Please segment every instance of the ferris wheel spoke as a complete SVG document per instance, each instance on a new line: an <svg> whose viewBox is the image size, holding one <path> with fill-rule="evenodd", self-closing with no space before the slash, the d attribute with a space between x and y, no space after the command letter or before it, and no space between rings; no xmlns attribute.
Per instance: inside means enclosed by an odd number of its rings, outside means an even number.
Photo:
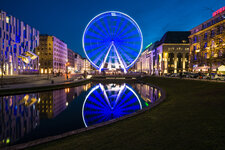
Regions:
<svg viewBox="0 0 225 150"><path fill-rule="evenodd" d="M121 37L131 30L133 28L129 26L129 23L127 23L123 30L122 29L122 33L121 31L118 36Z"/></svg>
<svg viewBox="0 0 225 150"><path fill-rule="evenodd" d="M97 40L101 40L102 38L102 36L90 31L85 37L87 39L93 40L93 39Z"/></svg>
<svg viewBox="0 0 225 150"><path fill-rule="evenodd" d="M135 28L131 28L126 32L124 32L124 33L120 35L121 39L123 39L127 37L129 37L135 34L139 34L135 31Z"/></svg>
<svg viewBox="0 0 225 150"><path fill-rule="evenodd" d="M100 60L104 60L101 58L105 57L103 56L106 55L107 51L108 50L103 47L103 49L96 53L94 50L93 53L95 52L95 56L98 56L94 58L93 57L93 62L96 63Z"/></svg>
<svg viewBox="0 0 225 150"><path fill-rule="evenodd" d="M125 26L121 29L119 33L117 34L119 38L122 34L126 33L129 28L130 28L128 23L126 22Z"/></svg>
<svg viewBox="0 0 225 150"><path fill-rule="evenodd" d="M127 50L127 48L121 45L118 49L120 51L126 52L121 54L123 58L130 62L130 61L133 62L135 58L135 57L137 54L137 52L132 50L131 52L131 50Z"/></svg>
<svg viewBox="0 0 225 150"><path fill-rule="evenodd" d="M135 49L133 45L131 48L131 46L123 44L123 45L120 46L122 49L127 51L127 54L129 51L129 53L134 55L138 54L137 49L136 47Z"/></svg>
<svg viewBox="0 0 225 150"><path fill-rule="evenodd" d="M94 27L92 28L96 29L97 29L97 30L102 36L103 37L107 36L106 35L105 31L99 26L98 22L93 25Z"/></svg>
<svg viewBox="0 0 225 150"><path fill-rule="evenodd" d="M89 57L92 57L96 55L96 51L103 51L104 50L104 46L102 45L101 45L98 47L93 48L92 46L87 46L87 48L88 48L86 52L88 53Z"/></svg>
<svg viewBox="0 0 225 150"><path fill-rule="evenodd" d="M130 113L135 112L135 111L140 109L140 108L139 104L134 105L128 106L126 107L128 108L124 108L122 109L124 113Z"/></svg>
<svg viewBox="0 0 225 150"><path fill-rule="evenodd" d="M102 113L97 114L99 115L91 116L86 116L91 118L87 120L89 121L87 122L93 122L94 123L103 121L105 119L105 115Z"/></svg>
<svg viewBox="0 0 225 150"><path fill-rule="evenodd" d="M110 35L108 34L110 34L108 29L107 28L107 27L105 23L105 19L102 19L97 23L101 26L102 30L103 28L107 37Z"/></svg>
<svg viewBox="0 0 225 150"><path fill-rule="evenodd" d="M98 101L104 106L107 107L108 105L108 103L107 103L102 95L103 94L101 94L98 92L97 91L95 96L97 97L101 97L102 98ZM110 107L109 106L109 108L110 108Z"/></svg>
<svg viewBox="0 0 225 150"><path fill-rule="evenodd" d="M132 94L130 91L129 93L128 93L122 97L122 101L120 101L120 104L119 102L117 107L121 107L120 106L125 104L125 103L129 98Z"/></svg>
<svg viewBox="0 0 225 150"><path fill-rule="evenodd" d="M141 40L139 37L139 36L138 32L137 34L135 34L122 38L122 40L126 40L137 39L139 38Z"/></svg>
<svg viewBox="0 0 225 150"><path fill-rule="evenodd" d="M100 100L99 103L92 103L94 104L90 103L86 103L89 105L94 107L92 108L97 108L97 107L101 108L105 108L105 105L102 104ZM99 101L97 100L91 96L89 97L94 99L92 100L95 101L93 100Z"/></svg>

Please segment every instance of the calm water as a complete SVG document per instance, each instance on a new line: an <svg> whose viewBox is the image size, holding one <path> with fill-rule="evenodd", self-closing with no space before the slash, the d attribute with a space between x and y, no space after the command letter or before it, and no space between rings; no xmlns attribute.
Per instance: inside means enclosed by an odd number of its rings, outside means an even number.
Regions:
<svg viewBox="0 0 225 150"><path fill-rule="evenodd" d="M102 122L129 114L148 106L158 100L161 95L160 91L158 89L142 84L125 84L127 83L119 84L94 84L90 83L85 85L77 87L51 91L28 94L15 95L0 97L0 146L10 145L29 141L48 136L56 135L65 132L90 126Z"/></svg>

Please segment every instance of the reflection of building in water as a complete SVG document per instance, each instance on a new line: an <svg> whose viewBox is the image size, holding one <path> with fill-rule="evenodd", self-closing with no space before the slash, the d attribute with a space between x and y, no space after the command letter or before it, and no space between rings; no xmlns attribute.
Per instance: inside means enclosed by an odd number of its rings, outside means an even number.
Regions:
<svg viewBox="0 0 225 150"><path fill-rule="evenodd" d="M0 146L3 145L15 142L16 141L22 137L30 132L39 125L39 115L36 109L34 104L37 100L37 94L29 94L25 95L20 95L10 96L0 97Z"/></svg>
<svg viewBox="0 0 225 150"><path fill-rule="evenodd" d="M157 89L157 88L149 86L150 85L142 84L134 84L136 85L132 85L135 90L140 94L142 99L147 102L153 103L154 102L159 98L160 98L161 95L160 90Z"/></svg>
<svg viewBox="0 0 225 150"><path fill-rule="evenodd" d="M55 117L63 111L66 107L67 102L66 101L66 93L65 89L63 89L59 90L51 91L39 93L39 99L37 105L37 109L38 109L40 113L40 117L43 118L53 118Z"/></svg>
<svg viewBox="0 0 225 150"><path fill-rule="evenodd" d="M91 88L91 83L89 83L81 86L70 88L66 88L65 91L67 94L67 102L69 103L73 101L74 99L80 95L82 91L86 91Z"/></svg>

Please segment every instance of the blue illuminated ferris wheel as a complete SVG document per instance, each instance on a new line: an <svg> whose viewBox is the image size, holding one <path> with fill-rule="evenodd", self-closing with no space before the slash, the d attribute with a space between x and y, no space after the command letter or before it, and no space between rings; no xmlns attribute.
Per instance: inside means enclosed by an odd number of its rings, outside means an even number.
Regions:
<svg viewBox="0 0 225 150"><path fill-rule="evenodd" d="M129 16L123 13L116 11L110 11L99 14L95 17L89 22L84 31L83 36L82 42L84 51L87 57L93 66L101 72L104 69L109 70L113 70L122 69L126 73L129 68L133 65L138 58L141 52L143 44L143 38L142 33L137 23Z"/></svg>
<svg viewBox="0 0 225 150"><path fill-rule="evenodd" d="M87 95L84 101L82 109L82 115L83 121L86 127L99 123L103 122L123 116L137 111L141 109L142 109L141 101L133 89L125 84L121 85L111 84L106 85L98 84L90 90L90 91Z"/></svg>

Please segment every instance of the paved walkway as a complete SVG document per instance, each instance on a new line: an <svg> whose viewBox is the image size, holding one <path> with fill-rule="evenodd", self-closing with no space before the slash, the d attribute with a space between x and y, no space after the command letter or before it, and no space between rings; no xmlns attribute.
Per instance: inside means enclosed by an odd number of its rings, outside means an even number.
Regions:
<svg viewBox="0 0 225 150"><path fill-rule="evenodd" d="M43 87L52 85L56 85L67 84L79 81L79 79L82 79L81 75L76 75L69 77L67 81L66 76L54 77L50 77L49 79L45 78L40 80L34 80L33 82L19 83L13 84L3 85L3 87L0 87L0 91L14 89L14 90L17 89L25 88L36 87ZM31 80L33 77L34 76L30 76ZM26 77L28 77L27 75ZM52 82L53 80L53 84Z"/></svg>

